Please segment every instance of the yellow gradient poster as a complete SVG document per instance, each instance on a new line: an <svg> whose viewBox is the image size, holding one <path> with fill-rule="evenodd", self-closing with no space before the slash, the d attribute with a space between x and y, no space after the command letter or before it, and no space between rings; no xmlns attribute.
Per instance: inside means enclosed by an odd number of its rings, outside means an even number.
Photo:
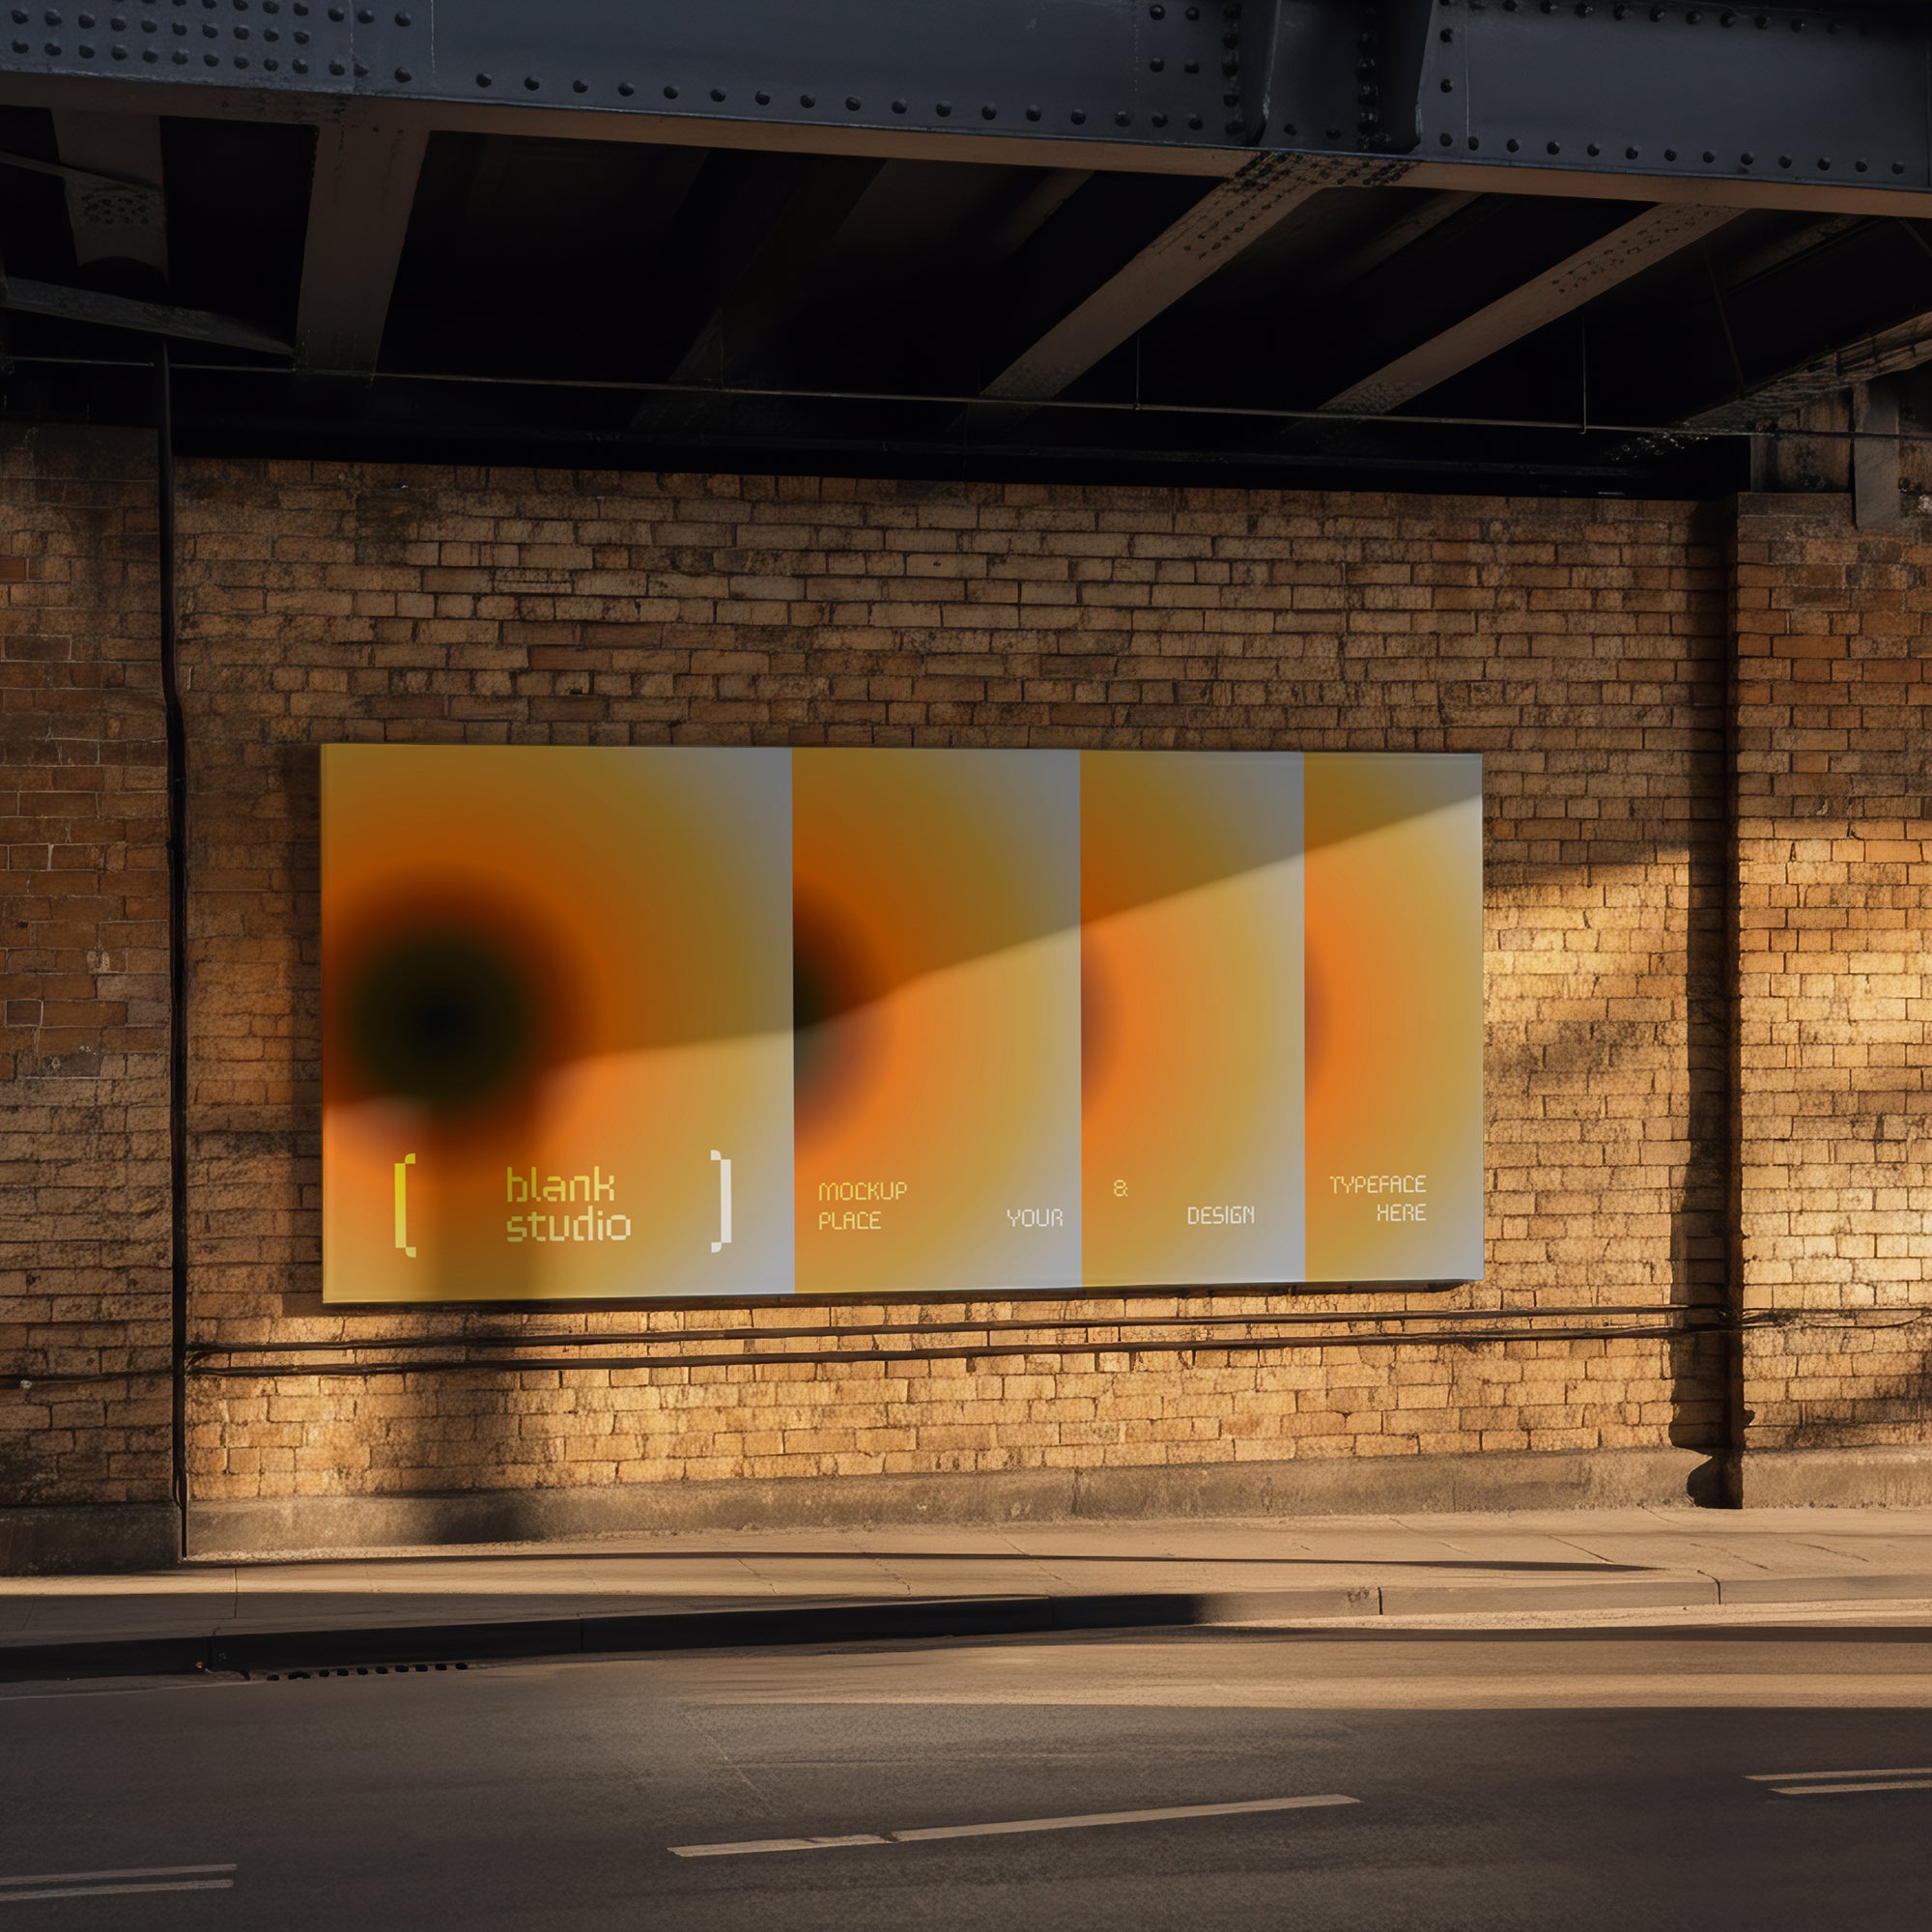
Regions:
<svg viewBox="0 0 1932 1932"><path fill-rule="evenodd" d="M1474 1278L1482 1271L1481 764L1475 757L1413 754L339 746L323 753L324 1295L330 1302L586 1300Z"/></svg>

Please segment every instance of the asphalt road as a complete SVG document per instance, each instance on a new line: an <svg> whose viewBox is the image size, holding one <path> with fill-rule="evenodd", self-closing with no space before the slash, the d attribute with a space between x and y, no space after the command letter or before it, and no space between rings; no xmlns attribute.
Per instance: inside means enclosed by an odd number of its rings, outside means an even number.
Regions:
<svg viewBox="0 0 1932 1932"><path fill-rule="evenodd" d="M1753 1927L1753 1932L1922 1931L1932 1920L1932 1629L1898 1625L1720 1631L1216 1633L743 1653L274 1681L16 1686L0 1694L0 1932L109 1928L579 1932L867 1932L1184 1928L1184 1932L1462 1932Z"/></svg>

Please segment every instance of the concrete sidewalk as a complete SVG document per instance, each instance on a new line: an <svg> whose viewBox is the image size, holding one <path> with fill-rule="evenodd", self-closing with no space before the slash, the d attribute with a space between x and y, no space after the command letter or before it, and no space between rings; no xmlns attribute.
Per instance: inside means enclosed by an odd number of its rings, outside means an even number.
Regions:
<svg viewBox="0 0 1932 1932"><path fill-rule="evenodd" d="M889 1526L861 1530L672 1533L615 1542L385 1552L301 1562L195 1564L146 1575L0 1578L0 1677L190 1668L288 1668L728 1643L760 1644L975 1632L1224 1623L1289 1623L1321 1618L1932 1602L1932 1510L1775 1510L1732 1514L1687 1509L1212 1521L1076 1521L994 1528Z"/></svg>

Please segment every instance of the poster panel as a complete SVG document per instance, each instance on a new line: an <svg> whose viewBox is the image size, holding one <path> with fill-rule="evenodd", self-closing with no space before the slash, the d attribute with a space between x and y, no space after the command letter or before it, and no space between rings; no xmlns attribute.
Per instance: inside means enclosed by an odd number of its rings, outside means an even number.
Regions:
<svg viewBox="0 0 1932 1932"><path fill-rule="evenodd" d="M1468 1279L1483 1269L1481 765L1475 757L1413 754L338 746L323 754L324 1294L328 1301L531 1301Z"/></svg>

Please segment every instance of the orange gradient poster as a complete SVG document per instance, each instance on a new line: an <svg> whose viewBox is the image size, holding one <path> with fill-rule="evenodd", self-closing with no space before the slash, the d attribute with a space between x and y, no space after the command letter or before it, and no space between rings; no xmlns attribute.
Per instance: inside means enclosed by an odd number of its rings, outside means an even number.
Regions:
<svg viewBox="0 0 1932 1932"><path fill-rule="evenodd" d="M1482 1273L1481 761L1442 755L334 746L323 753L324 1293L330 1302L579 1300L1472 1278Z"/></svg>

